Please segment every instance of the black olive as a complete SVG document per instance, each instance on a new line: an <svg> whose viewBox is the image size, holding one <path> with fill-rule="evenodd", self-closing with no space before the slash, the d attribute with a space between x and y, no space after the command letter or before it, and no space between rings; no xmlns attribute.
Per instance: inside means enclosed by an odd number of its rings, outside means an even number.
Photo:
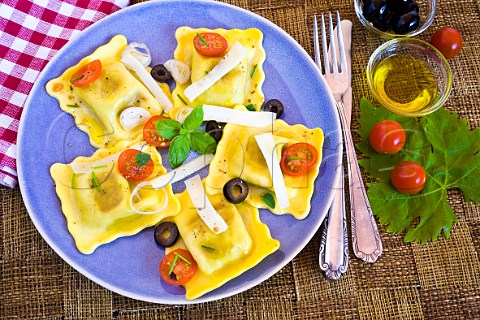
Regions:
<svg viewBox="0 0 480 320"><path fill-rule="evenodd" d="M224 195L226 199L230 202L234 204L237 204L243 202L246 198L249 192L249 188L247 183L243 180L239 178L234 178L229 181L224 185L223 190Z"/></svg>
<svg viewBox="0 0 480 320"><path fill-rule="evenodd" d="M225 125L226 124L216 122L215 120L211 120L207 122L205 129L206 132L210 134L215 140L217 143L221 140L223 133L223 128Z"/></svg>
<svg viewBox="0 0 480 320"><path fill-rule="evenodd" d="M388 1L388 5L391 10L394 11L397 16L407 13L411 11L416 11L418 14L418 4L413 0L386 0Z"/></svg>
<svg viewBox="0 0 480 320"><path fill-rule="evenodd" d="M164 65L160 64L155 66L154 66L151 71L151 74L152 76L156 81L164 83L171 79L172 79L172 77L170 73L165 67Z"/></svg>
<svg viewBox="0 0 480 320"><path fill-rule="evenodd" d="M282 115L284 111L284 107L281 101L280 101L276 99L271 99L267 101L266 101L262 107L262 110L265 111L276 113L276 118L278 119Z"/></svg>
<svg viewBox="0 0 480 320"><path fill-rule="evenodd" d="M373 22L383 17L384 14L387 13L387 1L385 0L365 0L363 8L363 15L367 21Z"/></svg>
<svg viewBox="0 0 480 320"><path fill-rule="evenodd" d="M412 31L416 30L419 26L420 20L419 14L413 11L402 15L397 18L399 19L394 22L393 29L396 34L405 34Z"/></svg>
<svg viewBox="0 0 480 320"><path fill-rule="evenodd" d="M176 241L178 238L179 234L178 229L175 223L169 222L162 222L155 228L154 237L157 244L164 247L169 247L173 245Z"/></svg>

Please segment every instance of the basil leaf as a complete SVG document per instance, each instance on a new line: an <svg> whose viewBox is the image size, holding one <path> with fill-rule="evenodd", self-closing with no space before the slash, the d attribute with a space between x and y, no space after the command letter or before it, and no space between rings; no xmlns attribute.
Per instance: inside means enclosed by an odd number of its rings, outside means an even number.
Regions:
<svg viewBox="0 0 480 320"><path fill-rule="evenodd" d="M216 150L217 144L215 140L206 132L202 130L196 130L190 133L190 145L193 150L200 154L207 154L212 153Z"/></svg>
<svg viewBox="0 0 480 320"><path fill-rule="evenodd" d="M168 152L168 156L170 164L173 168L180 166L184 162L188 155L190 151L190 147L188 139L183 135L176 135L171 141Z"/></svg>
<svg viewBox="0 0 480 320"><path fill-rule="evenodd" d="M256 111L256 109L254 105L253 104L249 104L245 106L247 110L252 111Z"/></svg>
<svg viewBox="0 0 480 320"><path fill-rule="evenodd" d="M190 132L194 131L196 129L202 124L204 115L203 108L200 106L196 106L191 112L185 119L183 125L182 125L184 129Z"/></svg>
<svg viewBox="0 0 480 320"><path fill-rule="evenodd" d="M166 139L170 140L174 137L178 135L180 131L181 125L178 121L170 119L158 119L155 125L156 130L160 136Z"/></svg>
<svg viewBox="0 0 480 320"><path fill-rule="evenodd" d="M265 203L266 204L271 208L275 208L275 200L271 193L265 193L265 194L261 196L261 198Z"/></svg>
<svg viewBox="0 0 480 320"><path fill-rule="evenodd" d="M135 161L138 166L141 167L145 166L149 161L151 159L151 155L149 153L139 152L135 157Z"/></svg>

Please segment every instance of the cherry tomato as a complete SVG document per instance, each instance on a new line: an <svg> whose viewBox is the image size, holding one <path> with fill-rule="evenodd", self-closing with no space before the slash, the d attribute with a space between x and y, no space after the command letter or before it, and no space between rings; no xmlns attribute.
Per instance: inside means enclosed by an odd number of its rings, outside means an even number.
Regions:
<svg viewBox="0 0 480 320"><path fill-rule="evenodd" d="M187 283L195 274L197 270L198 266L196 262L193 258L191 254L186 250L178 248L174 250L165 256L160 263L159 270L161 276L164 281L170 284L178 286Z"/></svg>
<svg viewBox="0 0 480 320"><path fill-rule="evenodd" d="M221 35L217 33L202 33L196 35L193 41L196 51L200 54L204 56L213 57L218 57L223 55L227 48L228 44L225 38Z"/></svg>
<svg viewBox="0 0 480 320"><path fill-rule="evenodd" d="M318 153L315 147L310 144L306 143L296 143L287 147L285 151L283 152L280 164L283 173L292 176L300 176L306 174L309 170L315 166L318 157Z"/></svg>
<svg viewBox="0 0 480 320"><path fill-rule="evenodd" d="M397 164L394 168L391 173L391 180L393 185L398 192L406 194L413 194L417 193L423 189L426 182L426 173L423 167L419 164L415 162L411 161L404 161Z"/></svg>
<svg viewBox="0 0 480 320"><path fill-rule="evenodd" d="M149 177L152 173L154 169L154 164L151 158L147 163L143 165L139 164L137 156L140 152L139 150L131 149L127 149L121 153L118 159L118 169L122 175L127 179L134 181L139 181L144 180Z"/></svg>
<svg viewBox="0 0 480 320"><path fill-rule="evenodd" d="M370 145L376 152L386 154L395 154L399 152L403 147L406 140L406 136L404 128L397 122L392 120L383 120L374 125L371 130L369 135L369 139Z"/></svg>
<svg viewBox="0 0 480 320"><path fill-rule="evenodd" d="M102 66L101 61L97 59L90 62L82 67L76 72L72 76L70 82L74 85L78 87L86 87L98 78L101 74L102 70Z"/></svg>
<svg viewBox="0 0 480 320"><path fill-rule="evenodd" d="M433 34L431 38L430 43L438 49L445 57L445 58L450 59L457 55L460 51L462 47L463 42L462 37L459 31L454 28L450 27L444 27L439 29Z"/></svg>
<svg viewBox="0 0 480 320"><path fill-rule="evenodd" d="M161 115L157 115L150 118L145 125L143 129L143 137L146 142L151 145L160 148L168 148L170 144L170 140L168 140L164 138L159 135L156 129L156 124L157 120L162 119L167 119L169 118Z"/></svg>

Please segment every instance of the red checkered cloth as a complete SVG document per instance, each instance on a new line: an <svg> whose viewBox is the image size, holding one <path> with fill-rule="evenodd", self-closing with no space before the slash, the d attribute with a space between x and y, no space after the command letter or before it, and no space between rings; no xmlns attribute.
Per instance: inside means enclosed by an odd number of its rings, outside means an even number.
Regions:
<svg viewBox="0 0 480 320"><path fill-rule="evenodd" d="M93 23L114 12L128 5L129 0L68 0L64 1L54 0L1 0L0 5L0 183L9 187L14 187L17 183L16 160L16 147L18 126L23 107L33 84L47 63L68 40Z"/></svg>

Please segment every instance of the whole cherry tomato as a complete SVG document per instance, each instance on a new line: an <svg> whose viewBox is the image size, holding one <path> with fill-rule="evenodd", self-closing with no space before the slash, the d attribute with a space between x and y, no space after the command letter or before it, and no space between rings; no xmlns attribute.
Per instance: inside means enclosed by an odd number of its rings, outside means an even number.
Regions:
<svg viewBox="0 0 480 320"><path fill-rule="evenodd" d="M406 194L414 194L419 192L423 189L426 182L426 173L424 169L421 165L416 162L410 161L404 161L397 164L394 168L391 173L391 181L394 187L398 192Z"/></svg>
<svg viewBox="0 0 480 320"><path fill-rule="evenodd" d="M78 87L86 87L94 81L101 75L102 69L102 65L100 60L96 59L88 63L82 67L71 76L70 82L74 85Z"/></svg>
<svg viewBox="0 0 480 320"><path fill-rule="evenodd" d="M433 34L431 38L430 43L440 51L445 57L445 58L450 59L457 55L460 51L462 47L463 42L462 37L459 31L454 28L450 27L444 27L439 29Z"/></svg>
<svg viewBox="0 0 480 320"><path fill-rule="evenodd" d="M386 154L393 154L397 153L402 149L404 145L406 140L406 136L404 128L397 122L393 120L383 120L374 125L371 130L369 135L369 139L370 145L376 152Z"/></svg>

